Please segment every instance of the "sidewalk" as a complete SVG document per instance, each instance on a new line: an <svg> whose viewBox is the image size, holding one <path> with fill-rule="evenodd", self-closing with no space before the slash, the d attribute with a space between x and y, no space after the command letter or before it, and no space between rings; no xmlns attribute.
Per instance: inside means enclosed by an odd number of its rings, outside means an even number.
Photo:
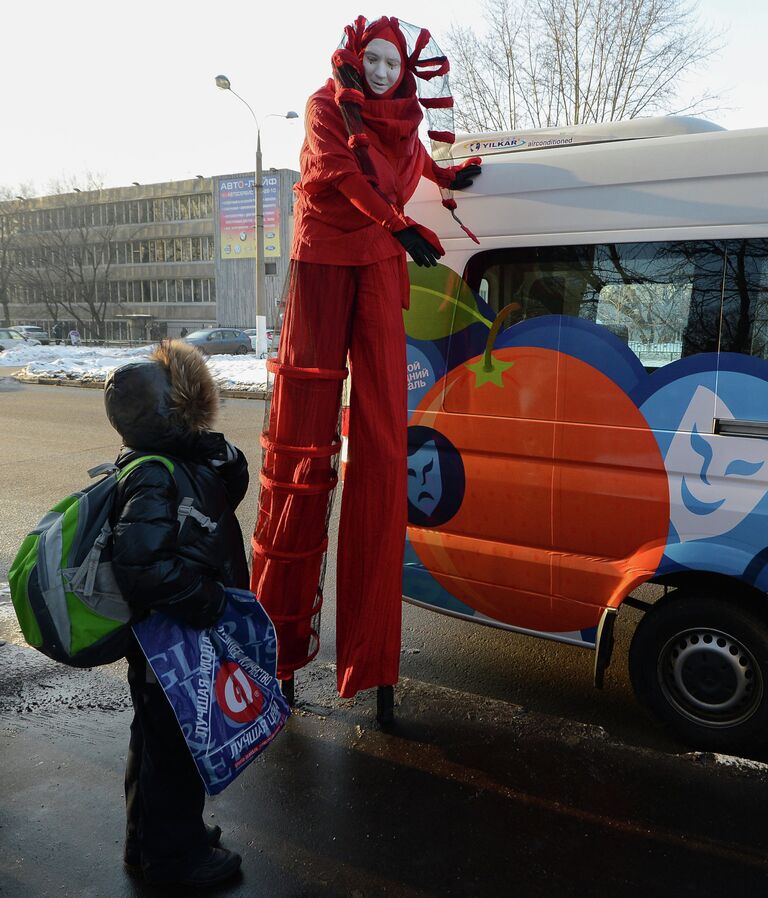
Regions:
<svg viewBox="0 0 768 898"><path fill-rule="evenodd" d="M316 665L299 680L298 706L283 735L224 794L209 802L206 814L224 829L223 845L239 848L244 858L244 879L214 893L229 896L391 898L530 896L611 896L764 894L768 875L765 765L703 755L666 755L613 742L601 729L529 713L519 707L413 681L402 682L397 691L397 725L384 733L374 723L372 693L344 702L335 695L333 667ZM122 868L122 773L131 715L122 665L74 673L19 645L0 647L0 789L0 894L5 898L114 898L164 894L132 879Z"/></svg>

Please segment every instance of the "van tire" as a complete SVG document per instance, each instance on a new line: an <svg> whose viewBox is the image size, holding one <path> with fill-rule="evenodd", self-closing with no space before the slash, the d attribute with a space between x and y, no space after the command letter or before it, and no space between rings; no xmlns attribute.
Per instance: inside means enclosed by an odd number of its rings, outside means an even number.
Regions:
<svg viewBox="0 0 768 898"><path fill-rule="evenodd" d="M654 605L638 624L629 650L629 673L637 698L682 741L697 749L731 753L754 751L768 745L768 621L745 601L723 599L711 594L681 589Z"/></svg>

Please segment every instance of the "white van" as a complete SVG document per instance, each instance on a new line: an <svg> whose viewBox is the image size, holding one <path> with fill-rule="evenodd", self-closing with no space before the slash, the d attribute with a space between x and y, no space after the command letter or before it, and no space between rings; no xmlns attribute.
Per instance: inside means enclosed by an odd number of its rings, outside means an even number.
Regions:
<svg viewBox="0 0 768 898"><path fill-rule="evenodd" d="M645 613L635 632L628 663L636 694L682 739L699 747L733 751L768 744L768 211L768 129L728 132L702 120L669 117L603 125L463 137L454 145L454 160L482 155L483 173L468 190L456 195L459 216L480 239L478 246L462 233L436 198L434 185L422 182L407 213L439 234L447 253L436 269L411 268L411 309L404 314L408 345L409 445L409 524L403 581L406 600L447 614L592 649L598 687L611 658L613 623L624 605L642 606ZM664 595L654 605L639 603L632 592L647 582L664 585Z"/></svg>

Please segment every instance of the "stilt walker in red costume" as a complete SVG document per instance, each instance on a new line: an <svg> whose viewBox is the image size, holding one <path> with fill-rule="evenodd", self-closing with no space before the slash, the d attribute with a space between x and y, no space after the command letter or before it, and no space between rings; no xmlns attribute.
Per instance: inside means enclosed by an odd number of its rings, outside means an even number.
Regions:
<svg viewBox="0 0 768 898"><path fill-rule="evenodd" d="M333 56L333 78L308 99L295 216L295 231L279 357L268 364L275 381L264 434L259 515L253 538L252 587L274 621L279 636L278 675L292 693L293 674L317 654L330 499L337 477L339 408L348 357L352 376L348 464L342 499L337 566L337 686L343 698L375 685L378 689L378 717L384 722L392 719L393 689L399 675L402 567L407 509L406 351L402 311L410 302L406 250L418 265L435 265L443 250L435 234L405 216L403 209L423 175L442 189L444 205L456 216L450 190L465 188L480 171L477 158L457 167L437 165L421 142L417 131L426 107L433 141L453 143L453 101L448 91L448 63L427 32L386 16L369 23L362 16L345 29L345 38Z"/></svg>

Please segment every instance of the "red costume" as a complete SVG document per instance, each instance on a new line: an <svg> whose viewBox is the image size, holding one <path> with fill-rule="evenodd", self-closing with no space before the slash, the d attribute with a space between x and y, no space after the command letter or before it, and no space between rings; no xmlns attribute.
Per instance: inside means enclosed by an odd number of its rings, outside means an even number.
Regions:
<svg viewBox="0 0 768 898"><path fill-rule="evenodd" d="M442 255L437 236L406 218L403 209L423 175L446 189L462 167L441 168L433 161L417 135L422 116L415 78L444 78L448 62L442 57L418 58L430 42L429 33L420 29L411 54L398 20L383 18L369 25L362 17L346 30L346 45L334 54L335 77L309 98L306 111L306 138L301 153L292 262L278 359L268 364L275 378L268 424L262 437L264 451L258 519L253 538L252 588L276 624L279 645L278 677L288 681L319 649L319 623L330 498L337 476L339 410L347 357L353 373L350 408L349 457L342 499L337 568L337 673L339 694L348 698L361 689L396 683L399 671L402 567L407 508L406 359L402 308L408 307L409 287L405 253L400 239L408 228ZM397 46L402 70L391 90L374 92L361 78L364 49L376 38ZM448 101L443 97L433 105L444 110Z"/></svg>

